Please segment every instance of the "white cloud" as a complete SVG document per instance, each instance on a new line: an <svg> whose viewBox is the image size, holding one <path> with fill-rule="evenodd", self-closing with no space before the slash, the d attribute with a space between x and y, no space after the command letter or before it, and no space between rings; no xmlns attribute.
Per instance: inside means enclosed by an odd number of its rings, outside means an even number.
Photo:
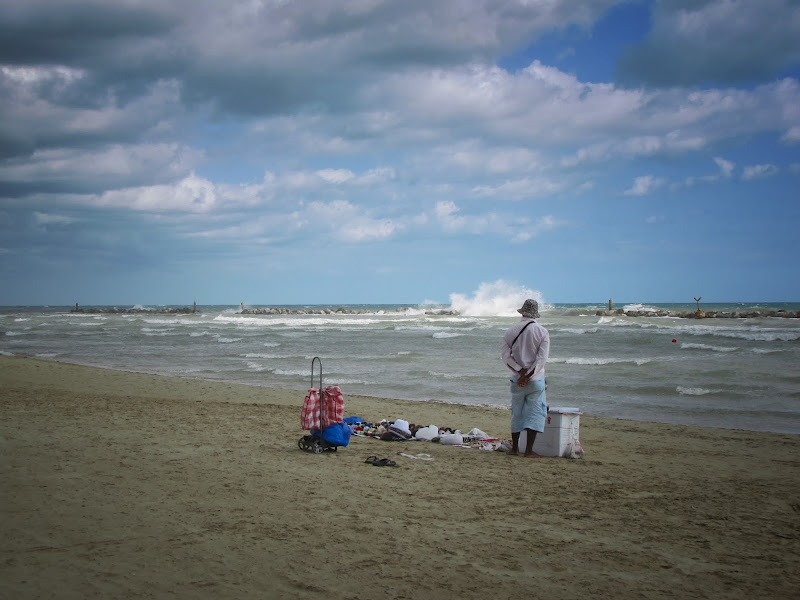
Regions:
<svg viewBox="0 0 800 600"><path fill-rule="evenodd" d="M316 172L317 175L325 181L329 183L338 184L346 182L354 178L355 174L351 171L346 169L324 169Z"/></svg>
<svg viewBox="0 0 800 600"><path fill-rule="evenodd" d="M379 184L391 181L396 178L396 172L394 168L390 167L378 167L380 168L370 169L361 176L357 177L355 181L356 184L366 186Z"/></svg>
<svg viewBox="0 0 800 600"><path fill-rule="evenodd" d="M781 141L788 144L794 144L800 142L800 125L796 125L789 128L787 132L781 137Z"/></svg>
<svg viewBox="0 0 800 600"><path fill-rule="evenodd" d="M155 144L114 144L91 150L59 148L37 150L23 163L12 162L4 165L0 163L0 178L6 181L26 185L35 189L39 186L50 188L56 182L62 190L91 187L103 189L127 187L145 180L152 182L165 182L188 175L201 158L201 152L186 146L175 143L159 143Z"/></svg>
<svg viewBox="0 0 800 600"><path fill-rule="evenodd" d="M362 217L342 225L339 231L344 239L344 240L353 242L374 241L386 240L398 232L401 228L398 224L388 219L375 220Z"/></svg>
<svg viewBox="0 0 800 600"><path fill-rule="evenodd" d="M310 202L298 210L271 210L268 214L245 215L232 215L219 217L234 223L225 226L203 228L190 235L200 237L233 240L240 242L267 243L306 235L344 242L355 243L386 240L398 234L406 228L405 224L391 219L375 217L363 208L342 199L329 202Z"/></svg>
<svg viewBox="0 0 800 600"><path fill-rule="evenodd" d="M65 86L78 80L83 79L86 75L86 70L60 65L32 66L23 66L1 65L0 70L0 76L14 82L18 85L17 89L22 92L29 86L39 85L43 83L54 83L58 86Z"/></svg>
<svg viewBox="0 0 800 600"><path fill-rule="evenodd" d="M720 175L725 178L730 178L733 172L735 165L733 162L724 159L720 157L715 157L714 160L720 169Z"/></svg>
<svg viewBox="0 0 800 600"><path fill-rule="evenodd" d="M516 215L503 215L495 213L490 213L479 215L468 215L460 214L461 210L453 201L441 201L436 204L434 211L437 219L445 232L456 234L464 233L469 234L491 234L506 238L513 243L523 242L564 224L550 215L545 215L534 221L526 217L521 218Z"/></svg>
<svg viewBox="0 0 800 600"><path fill-rule="evenodd" d="M240 244L255 245L284 241L306 227L308 223L299 212L291 212L286 214L271 214L267 216L259 216L246 219L236 219L233 224L214 227L213 221L185 234L187 237L202 238L221 241L232 241Z"/></svg>
<svg viewBox="0 0 800 600"><path fill-rule="evenodd" d="M657 178L652 175L648 175L644 176L638 177L634 180L633 186L624 192L625 195L634 196L641 196L646 195L664 185L667 182L662 178Z"/></svg>
<svg viewBox="0 0 800 600"><path fill-rule="evenodd" d="M747 181L751 180L765 178L778 174L778 169L775 165L769 164L760 164L745 167L742 175L742 179Z"/></svg>
<svg viewBox="0 0 800 600"><path fill-rule="evenodd" d="M389 239L405 228L404 224L385 218L375 218L368 211L347 201L338 200L331 202L313 202L309 204L304 214L310 223L309 227L332 234L341 241L356 242L376 241Z"/></svg>
<svg viewBox="0 0 800 600"><path fill-rule="evenodd" d="M714 157L714 161L719 168L719 172L714 174L699 176L691 176L686 178L684 185L688 187L702 183L712 183L730 179L733 173L735 166L733 162L724 159L720 157ZM677 183L674 187L680 187Z"/></svg>
<svg viewBox="0 0 800 600"><path fill-rule="evenodd" d="M208 212L214 207L217 201L217 192L213 183L206 179L192 174L173 185L161 185L110 191L94 198L94 203L98 206L111 206L121 208L127 208L138 211L161 212L169 211L190 212Z"/></svg>
<svg viewBox="0 0 800 600"><path fill-rule="evenodd" d="M473 188L472 193L479 197L498 197L502 199L518 200L527 198L544 197L558 193L564 188L564 184L551 181L544 178L525 178L517 180L506 181L501 184L493 186L484 185Z"/></svg>
<svg viewBox="0 0 800 600"><path fill-rule="evenodd" d="M62 215L51 214L34 211L34 217L36 225L67 225L76 221L76 219Z"/></svg>
<svg viewBox="0 0 800 600"><path fill-rule="evenodd" d="M541 167L541 158L538 152L528 147L522 146L491 146L477 140L472 139L463 141L453 145L436 147L433 152L438 155L438 162L445 164L477 174L501 174L531 171Z"/></svg>

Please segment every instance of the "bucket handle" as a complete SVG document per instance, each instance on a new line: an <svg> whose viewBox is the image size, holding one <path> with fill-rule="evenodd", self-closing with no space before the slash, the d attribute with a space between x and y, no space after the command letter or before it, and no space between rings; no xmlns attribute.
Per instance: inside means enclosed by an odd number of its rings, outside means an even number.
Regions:
<svg viewBox="0 0 800 600"><path fill-rule="evenodd" d="M322 365L320 357L315 357L312 359L311 374L311 383L310 387L314 388L314 366L315 362L319 362L319 386L318 388L321 392L322 388Z"/></svg>

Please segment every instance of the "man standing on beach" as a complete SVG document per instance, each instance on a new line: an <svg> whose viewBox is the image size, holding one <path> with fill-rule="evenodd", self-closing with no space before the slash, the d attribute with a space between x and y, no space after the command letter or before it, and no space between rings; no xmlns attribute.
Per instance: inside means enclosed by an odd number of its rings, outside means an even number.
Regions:
<svg viewBox="0 0 800 600"><path fill-rule="evenodd" d="M520 434L523 429L528 433L524 457L539 458L539 454L532 451L537 432L543 432L547 413L545 390L545 364L549 354L549 331L534 320L539 318L538 303L532 299L527 299L518 311L522 316L521 320L504 333L502 353L503 361L513 374L511 381L511 418L512 450L508 453L515 456L519 454L519 442Z"/></svg>

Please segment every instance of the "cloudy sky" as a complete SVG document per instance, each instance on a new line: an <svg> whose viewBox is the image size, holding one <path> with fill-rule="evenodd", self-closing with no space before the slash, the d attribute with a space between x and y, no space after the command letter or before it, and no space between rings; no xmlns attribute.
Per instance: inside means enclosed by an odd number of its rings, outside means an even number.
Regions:
<svg viewBox="0 0 800 600"><path fill-rule="evenodd" d="M0 304L172 304L391 303L448 302L452 294L469 294L500 280L540 292L547 302L626 302L800 300L798 268L800 209L800 2L793 0L362 0L80 0L4 0L0 5Z"/></svg>

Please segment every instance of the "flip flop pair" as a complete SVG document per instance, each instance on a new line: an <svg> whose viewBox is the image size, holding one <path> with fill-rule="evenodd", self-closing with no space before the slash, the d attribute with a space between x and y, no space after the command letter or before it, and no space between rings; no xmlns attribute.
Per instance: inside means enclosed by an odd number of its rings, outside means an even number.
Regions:
<svg viewBox="0 0 800 600"><path fill-rule="evenodd" d="M396 462L386 458L379 459L377 456L369 456L365 461L365 463L371 464L374 466L384 466L397 467Z"/></svg>

